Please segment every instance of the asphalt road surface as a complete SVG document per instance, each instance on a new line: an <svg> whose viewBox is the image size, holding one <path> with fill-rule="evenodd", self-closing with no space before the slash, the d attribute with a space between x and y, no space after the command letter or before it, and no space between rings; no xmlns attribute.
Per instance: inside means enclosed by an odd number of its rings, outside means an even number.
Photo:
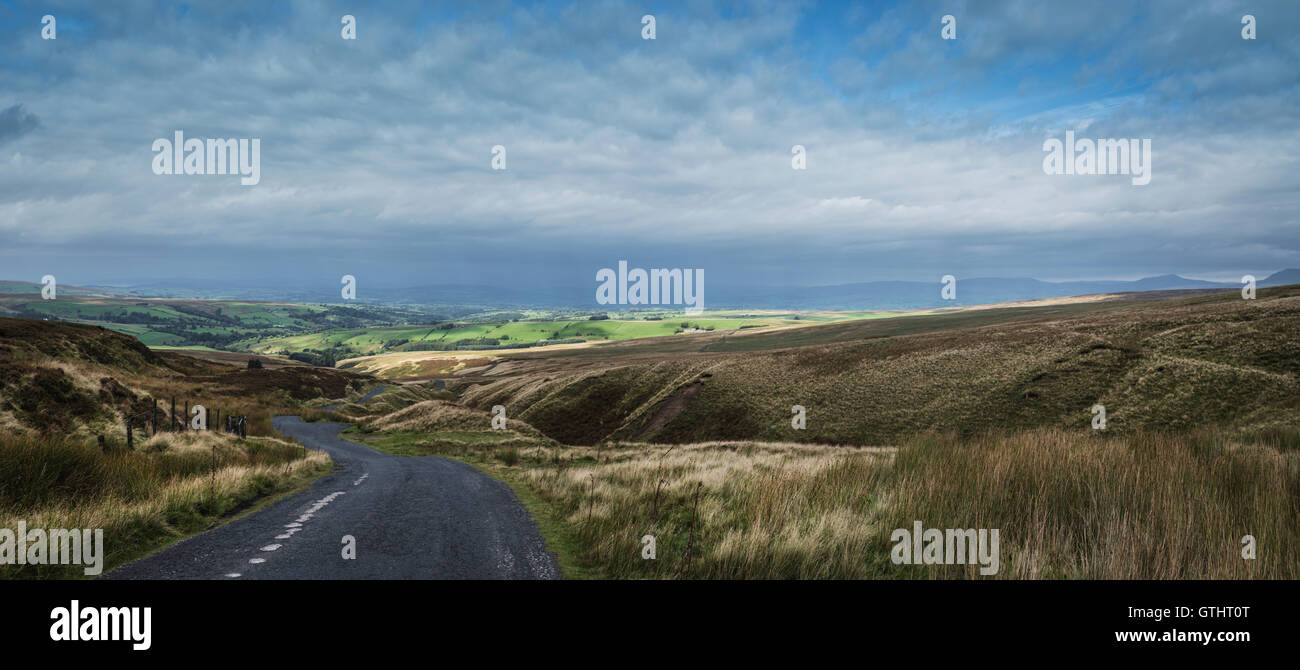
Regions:
<svg viewBox="0 0 1300 670"><path fill-rule="evenodd" d="M364 404L388 388L388 385L381 385L368 392L358 400L356 404ZM326 410L336 410L343 406L346 403L340 402L338 403L333 403L322 408ZM441 380L438 381L441 385ZM440 387L438 390L442 390Z"/></svg>
<svg viewBox="0 0 1300 670"><path fill-rule="evenodd" d="M103 575L107 579L556 579L561 577L531 517L506 485L465 464L444 458L393 456L339 437L346 424L322 422L308 423L293 415L273 418L274 427L310 447L327 451L337 464L334 473L318 479L309 489L243 518L188 539ZM355 538L355 559L344 559L344 535Z"/></svg>

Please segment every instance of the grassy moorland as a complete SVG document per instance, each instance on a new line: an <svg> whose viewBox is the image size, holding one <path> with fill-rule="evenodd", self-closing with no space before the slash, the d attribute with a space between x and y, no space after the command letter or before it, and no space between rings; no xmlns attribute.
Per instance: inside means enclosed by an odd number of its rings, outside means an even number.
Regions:
<svg viewBox="0 0 1300 670"><path fill-rule="evenodd" d="M360 393L368 380L348 373L304 366L256 369L206 362L178 354L153 352L137 340L107 329L87 325L0 318L0 528L14 529L20 519L30 528L103 528L107 551L105 570L188 535L199 532L278 495L298 489L331 467L328 457L279 438L270 427L271 414L294 411L308 400ZM167 432L171 398L208 408L210 427L216 428L216 413L248 416L247 439L211 430ZM79 566L7 566L0 567L0 577L67 578L83 576ZM125 419L134 416L134 450L127 450ZM150 414L161 430L154 436L146 427Z"/></svg>
<svg viewBox="0 0 1300 670"><path fill-rule="evenodd" d="M1045 427L1088 429L1094 403L1106 406L1109 432L1219 427L1230 430L1260 430L1296 424L1300 411L1300 286L1261 290L1257 300L1243 300L1235 293L1168 301L1117 303L1106 309L1045 315L1031 313L1005 323L996 322L996 310L985 310L989 324L883 337L874 331L907 318L808 327L788 333L859 328L859 339L768 351L644 353L629 345L623 358L593 359L562 355L519 360L516 373L495 375L460 394L460 402L483 410L498 404L547 435L570 444L595 444L603 440L679 443L719 440L747 440L865 445L896 444L900 439L928 430L973 435L992 430ZM806 430L791 427L792 406L807 408ZM569 368L556 365L559 360L572 360ZM938 321L947 315L921 316Z"/></svg>
<svg viewBox="0 0 1300 670"><path fill-rule="evenodd" d="M1208 296L1008 319L996 314L979 326L739 355L709 353L597 363L579 358L569 373L551 357L455 388L457 399L351 412L354 439L396 453L461 458L511 483L540 520L553 548L585 575L619 578L975 578L977 566L897 566L890 560L891 532L920 521L928 528L999 528L1001 578L1104 578L1109 579L1300 578L1300 406L1296 362L1300 357L1300 288L1262 290L1257 301ZM492 431L488 407L506 405L511 421L507 431ZM1089 408L1100 401L1109 408L1107 430L1093 430ZM793 430L788 414L791 403L808 407L808 429ZM655 537L657 558L642 559L642 537ZM1243 537L1257 541L1257 559L1242 558Z"/></svg>
<svg viewBox="0 0 1300 670"><path fill-rule="evenodd" d="M890 561L891 532L920 520L927 528L1000 529L1000 578L1300 579L1300 339L1300 287L1263 288L1251 302L1229 294L978 310L745 332L726 339L707 333L495 356L452 352L410 376L446 376L445 383L391 383L375 398L365 394L380 381L346 371L282 364L255 371L174 353L156 353L120 335L91 327L0 319L0 426L66 435L62 443L12 442L7 469L36 484L6 492L0 511L10 523L18 516L111 524L150 547L281 490L314 468L274 440L268 418L273 411L355 423L351 438L395 454L458 457L510 483L531 510L568 575L623 578L976 578L977 566L899 566ZM115 442L121 415L173 394L254 416L248 442L184 444L164 435L168 448L102 454L87 445L97 432ZM82 491L86 509L42 497L45 491ZM213 471L230 480L204 503L202 484ZM503 430L493 430L489 409L505 405L509 420ZM1107 407L1107 429L1091 428L1093 404ZM791 405L807 408L807 429L791 426ZM1257 542L1257 559L1241 557L1246 535ZM656 558L641 558L646 535L655 538ZM54 462L46 481L32 464ZM126 508L142 510L138 517L112 517Z"/></svg>
<svg viewBox="0 0 1300 670"><path fill-rule="evenodd" d="M439 455L465 460L512 484L539 519L552 549L585 575L612 578L974 578L975 566L900 566L890 562L891 532L919 520L935 528L999 528L1001 535L999 578L1100 578L1104 579L1299 578L1300 565L1300 429L1235 436L1211 428L1183 434L1144 432L1124 435L1042 428L961 438L951 434L921 434L886 448L753 442L711 442L681 445L614 443L593 447L563 446L512 424L509 431L491 431L487 415L427 402L369 422L349 435L357 441L400 455ZM1241 558L1243 536L1254 536L1260 549L1256 561ZM642 559L643 537L655 537L656 560Z"/></svg>
<svg viewBox="0 0 1300 670"><path fill-rule="evenodd" d="M155 435L128 452L124 444L111 442L106 453L91 441L57 436L0 436L0 528L16 529L20 520L30 529L103 529L104 544L103 571L108 570L216 524L282 494L291 493L332 468L329 457L322 452L305 450L301 445L270 437L239 437L208 431ZM0 578L83 578L84 565L8 565L0 565Z"/></svg>

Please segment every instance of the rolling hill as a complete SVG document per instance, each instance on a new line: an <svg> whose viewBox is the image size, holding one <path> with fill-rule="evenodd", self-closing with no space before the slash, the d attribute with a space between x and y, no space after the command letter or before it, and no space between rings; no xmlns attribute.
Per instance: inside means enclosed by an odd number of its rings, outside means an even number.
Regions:
<svg viewBox="0 0 1300 670"><path fill-rule="evenodd" d="M421 402L420 386L403 386L380 404L344 407L358 441L391 453L461 458L509 482L557 527L558 542L583 569L614 578L805 579L987 578L965 565L915 567L890 562L891 531L921 520L935 528L1000 528L1002 564L992 577L1020 579L1296 579L1300 558L1295 517L1300 510L1300 285L1260 289L1257 299L1195 289L870 321L854 321L731 335L725 345L751 340L738 350L726 350L720 334L654 338L559 350L510 352L465 369L430 372L448 383L446 397ZM1242 560L1241 541L1247 532L1269 548L1256 560ZM510 430L489 428L492 406L505 407ZM657 561L640 559L647 534L659 543ZM807 430L791 426L791 406L806 407ZM1106 407L1106 429L1093 428L1091 407Z"/></svg>
<svg viewBox="0 0 1300 670"><path fill-rule="evenodd" d="M1036 427L1088 428L1093 403L1106 405L1111 432L1151 429L1189 430L1205 424L1255 431L1300 422L1300 287L1262 289L1257 300L1243 300L1235 292L1169 300L1122 301L1083 311L1054 313L979 311L984 324L928 332L894 334L876 329L898 326L904 319L816 326L756 338L833 332L835 342L767 351L641 352L630 342L624 359L610 357L613 345L602 347L600 359L562 351L545 357L514 357L519 366L501 366L499 376L468 388L460 399L482 410L498 404L557 440L578 445L620 440L680 443L713 440L769 440L866 445L895 443L904 436L933 430L972 434L995 428L1010 429ZM789 418L794 404L807 407L807 430L793 430ZM935 327L945 315L923 317ZM572 357L568 371L560 362Z"/></svg>

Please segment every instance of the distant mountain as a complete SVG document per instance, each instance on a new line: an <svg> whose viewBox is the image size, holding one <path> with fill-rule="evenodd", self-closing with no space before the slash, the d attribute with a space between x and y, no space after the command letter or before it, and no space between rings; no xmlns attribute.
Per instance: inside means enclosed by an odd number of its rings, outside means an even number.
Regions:
<svg viewBox="0 0 1300 670"><path fill-rule="evenodd" d="M732 287L710 287L705 303L711 308L799 309L917 309L985 304L1104 293L1138 292L1163 290L1208 289L1237 290L1242 284L1235 282L1217 282L1189 279L1170 274L1130 281L1107 280L1095 281L1048 282L1030 278L957 278L957 300L942 300L940 282L887 281L761 291ZM1283 270L1257 282L1257 286L1275 286L1300 283L1300 270Z"/></svg>
<svg viewBox="0 0 1300 670"><path fill-rule="evenodd" d="M1257 282L1257 286L1278 286L1294 284L1300 284L1300 269L1286 269L1275 273L1264 279Z"/></svg>
<svg viewBox="0 0 1300 670"><path fill-rule="evenodd" d="M0 295L40 294L44 288L43 284L29 281L7 280L0 280ZM100 288L91 288L68 285L56 284L56 294L83 296L123 296L127 294Z"/></svg>
<svg viewBox="0 0 1300 670"><path fill-rule="evenodd" d="M1239 290L1240 282L1218 282L1190 279L1173 274L1128 281L1116 280L1050 282L1027 278L958 278L957 300L943 300L940 295L940 283L884 281L784 290L776 294L738 291L714 290L707 301L715 309L733 301L739 307L763 308L848 309L917 309L985 304L1081 295L1168 290ZM1263 287L1300 284L1300 269L1286 269L1259 280L1256 285Z"/></svg>
<svg viewBox="0 0 1300 670"><path fill-rule="evenodd" d="M1186 279L1174 274L1168 274L1155 277L1145 278L1132 282L1132 290L1140 291L1182 289L1222 288L1240 285L1238 284L1229 284L1199 280Z"/></svg>
<svg viewBox="0 0 1300 670"><path fill-rule="evenodd" d="M706 282L705 305L707 309L819 309L868 310L919 309L984 304L1094 294L1189 289L1240 289L1240 282L1218 282L1188 279L1172 273L1129 281L1117 280L1051 282L1028 278L957 278L957 300L943 300L940 295L941 282L879 281L808 287L792 286L764 287ZM528 285L506 288L487 285L428 285L397 288L359 286L358 301L384 304L601 309L595 302L595 280L588 286ZM335 287L272 287L177 280L134 285L117 285L110 288L140 296L221 298L303 302L343 303ZM1284 269L1257 281L1259 287L1300 284L1300 269ZM0 292L19 292L21 287L0 282Z"/></svg>

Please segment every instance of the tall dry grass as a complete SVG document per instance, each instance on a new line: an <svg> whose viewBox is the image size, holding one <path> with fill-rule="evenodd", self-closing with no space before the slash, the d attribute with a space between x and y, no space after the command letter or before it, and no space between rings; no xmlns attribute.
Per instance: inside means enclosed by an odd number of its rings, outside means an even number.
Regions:
<svg viewBox="0 0 1300 670"><path fill-rule="evenodd" d="M208 527L212 522L252 505L264 497L291 489L329 466L330 460L324 452L306 451L302 446L274 438L251 438L243 440L210 432L161 434L144 442L134 451L126 451L120 444L106 454L91 441L56 436L0 436L0 528L16 530L18 521L25 521L27 528L104 529L106 570L157 547ZM30 566L0 565L0 578L81 578L83 566Z"/></svg>
<svg viewBox="0 0 1300 670"><path fill-rule="evenodd" d="M1045 428L967 438L930 434L911 438L896 450L734 442L677 446L619 445L604 450L538 447L521 449L513 474L558 512L579 561L615 578L964 578L978 576L977 566L899 566L890 561L891 532L920 520L926 528L998 528L1000 533L1000 578L1101 578L1105 579L1300 578L1300 453L1295 429L1277 429L1244 438L1210 430L1179 434L1142 433L1109 437L1087 431ZM1242 537L1251 534L1258 542L1258 559L1242 559ZM656 537L657 559L642 559L642 536Z"/></svg>
<svg viewBox="0 0 1300 670"><path fill-rule="evenodd" d="M889 497L882 500L883 517L900 526L920 518L929 527L1001 528L1003 564L1000 576L1018 578L1196 579L1253 578L1296 579L1300 571L1300 451L1264 444L1255 444L1212 429L1180 434L1142 433L1126 437L1106 438L1096 434L1043 429L1001 437L986 436L966 441L930 436L916 439L899 453ZM1242 559L1242 538L1251 534L1258 542L1258 559ZM954 576L962 569L922 569Z"/></svg>

